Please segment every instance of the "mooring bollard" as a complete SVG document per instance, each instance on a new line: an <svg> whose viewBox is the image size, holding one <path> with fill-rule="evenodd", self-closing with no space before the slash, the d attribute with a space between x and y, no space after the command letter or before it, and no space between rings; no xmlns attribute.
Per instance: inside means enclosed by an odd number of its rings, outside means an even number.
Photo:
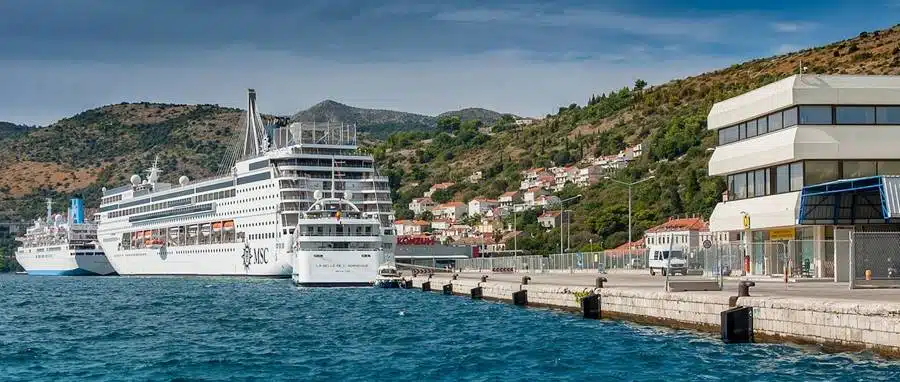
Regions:
<svg viewBox="0 0 900 382"><path fill-rule="evenodd" d="M473 288L470 291L471 298L474 299L481 299L483 294L483 291L481 286Z"/></svg>
<svg viewBox="0 0 900 382"><path fill-rule="evenodd" d="M751 281L741 281L738 285L738 297L748 297L750 296L749 292L749 288L755 286L755 282Z"/></svg>
<svg viewBox="0 0 900 382"><path fill-rule="evenodd" d="M458 274L453 274L451 277L452 280L457 280L458 276Z"/></svg>
<svg viewBox="0 0 900 382"><path fill-rule="evenodd" d="M513 304L519 306L523 306L527 305L528 302L527 297L527 290L522 290L514 292L513 291L512 296Z"/></svg>
<svg viewBox="0 0 900 382"><path fill-rule="evenodd" d="M582 298L581 304L584 318L595 319L601 319L601 296L598 294L593 294L593 293Z"/></svg>
<svg viewBox="0 0 900 382"><path fill-rule="evenodd" d="M427 281L422 284L422 291L425 292L431 291L431 282L429 281Z"/></svg>
<svg viewBox="0 0 900 382"><path fill-rule="evenodd" d="M489 278L488 277L487 275L482 275L481 278L481 282L487 282L485 281Z"/></svg>
<svg viewBox="0 0 900 382"><path fill-rule="evenodd" d="M604 283L608 281L607 278L603 277L597 277L595 282L595 286L598 288L603 288Z"/></svg>
<svg viewBox="0 0 900 382"><path fill-rule="evenodd" d="M523 276L521 282L522 285L528 285L528 284L531 279L529 276Z"/></svg>

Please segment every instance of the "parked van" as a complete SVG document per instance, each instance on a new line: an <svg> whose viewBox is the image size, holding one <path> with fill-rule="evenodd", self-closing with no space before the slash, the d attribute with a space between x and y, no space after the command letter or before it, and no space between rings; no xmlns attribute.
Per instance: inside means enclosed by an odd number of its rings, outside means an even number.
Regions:
<svg viewBox="0 0 900 382"><path fill-rule="evenodd" d="M685 275L687 274L687 264L684 251L680 246L671 247L668 245L659 245L649 247L649 264L650 274L655 275L657 270L664 276L670 273L674 275L678 273Z"/></svg>

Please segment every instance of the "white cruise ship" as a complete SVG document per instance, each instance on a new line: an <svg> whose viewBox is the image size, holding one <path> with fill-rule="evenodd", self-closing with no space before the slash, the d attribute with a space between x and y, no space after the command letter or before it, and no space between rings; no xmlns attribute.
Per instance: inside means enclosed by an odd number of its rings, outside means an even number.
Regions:
<svg viewBox="0 0 900 382"><path fill-rule="evenodd" d="M392 252L394 246L393 219L388 178L377 175L373 157L358 151L355 126L342 124L293 123L288 126L265 126L256 108L256 93L251 88L243 139L223 161L223 173L210 179L191 181L182 175L177 185L159 182L161 172L155 162L144 181L138 174L131 177L131 184L103 192L100 208L99 239L114 269L121 275L217 275L291 277L293 269L293 253L299 234L297 229L300 218L314 203L314 191L335 189L335 196L350 199L364 212L379 217L383 250Z"/></svg>
<svg viewBox="0 0 900 382"><path fill-rule="evenodd" d="M317 287L372 286L375 281L378 267L383 263L394 260L390 254L385 255L382 225L377 212L363 212L351 201L352 193L346 191L342 197L323 197L323 191L314 191L315 201L306 212L301 215L293 260L293 282L300 286Z"/></svg>
<svg viewBox="0 0 900 382"><path fill-rule="evenodd" d="M38 219L32 227L27 228L25 236L16 239L23 244L16 250L16 260L29 275L81 276L100 275L111 275L116 273L97 244L97 226L92 222L85 221L83 202L80 198L72 198L67 219L60 214L52 215L52 200L47 199L47 215L45 219Z"/></svg>

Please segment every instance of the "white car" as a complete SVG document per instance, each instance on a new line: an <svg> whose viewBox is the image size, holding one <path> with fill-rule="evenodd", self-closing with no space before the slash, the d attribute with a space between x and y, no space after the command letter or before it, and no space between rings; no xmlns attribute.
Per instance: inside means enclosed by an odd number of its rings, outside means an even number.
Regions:
<svg viewBox="0 0 900 382"><path fill-rule="evenodd" d="M655 275L657 270L664 276L668 274L674 274L679 273L683 275L687 275L687 264L684 251L679 247L671 248L668 246L651 246L649 250L649 267L651 275Z"/></svg>

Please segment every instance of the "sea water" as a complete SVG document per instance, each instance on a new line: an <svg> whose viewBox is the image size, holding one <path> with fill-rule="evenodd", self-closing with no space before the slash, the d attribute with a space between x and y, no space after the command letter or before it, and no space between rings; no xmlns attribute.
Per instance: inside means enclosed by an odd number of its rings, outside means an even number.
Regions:
<svg viewBox="0 0 900 382"><path fill-rule="evenodd" d="M35 277L0 274L0 381L182 380L239 381L245 380L340 381L573 381L596 380L629 381L737 381L900 380L900 363L884 361L869 354L823 354L815 349L773 344L727 345L710 335L640 326L610 321L586 320L571 314L408 290L383 290L366 288L306 289L293 287L288 281L230 278Z"/></svg>

